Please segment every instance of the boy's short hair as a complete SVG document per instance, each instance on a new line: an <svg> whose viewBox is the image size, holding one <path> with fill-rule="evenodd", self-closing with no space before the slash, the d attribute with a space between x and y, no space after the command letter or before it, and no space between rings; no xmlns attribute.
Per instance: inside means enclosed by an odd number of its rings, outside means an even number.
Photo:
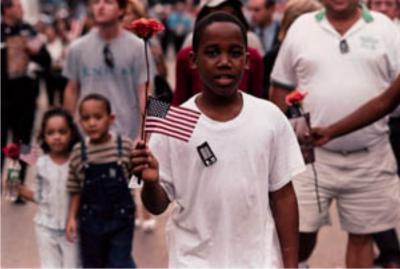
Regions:
<svg viewBox="0 0 400 269"><path fill-rule="evenodd" d="M104 96L100 94L96 93L93 93L86 95L81 101L79 105L79 111L80 111L84 102L92 100L98 101L103 103L105 107L108 114L111 114L111 104L109 100Z"/></svg>
<svg viewBox="0 0 400 269"><path fill-rule="evenodd" d="M236 17L225 12L224 12L218 11L220 12L214 12L206 16L202 19L196 23L194 31L192 43L192 47L194 52L197 52L198 49L201 36L205 28L211 24L217 22L227 22L232 23L236 25L240 28L245 46L247 49L247 32L246 28Z"/></svg>
<svg viewBox="0 0 400 269"><path fill-rule="evenodd" d="M206 1L202 6L196 18L195 22L195 26L205 17L212 13L222 11L222 9L226 6L232 7L234 14L231 15L233 15L237 17L245 27L247 31L248 29L249 31L249 26L247 21L242 11L242 7L243 5L241 1L239 0L209 0L211 1Z"/></svg>

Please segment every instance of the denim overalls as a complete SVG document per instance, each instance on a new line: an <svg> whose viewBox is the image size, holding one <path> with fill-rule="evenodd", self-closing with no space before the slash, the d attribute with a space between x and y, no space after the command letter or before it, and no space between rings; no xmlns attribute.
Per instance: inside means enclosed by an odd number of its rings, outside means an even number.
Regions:
<svg viewBox="0 0 400 269"><path fill-rule="evenodd" d="M118 161L101 164L93 164L88 162L86 145L83 141L81 144L81 156L84 166L85 177L81 195L79 219L82 259L83 267L88 268L132 268L136 267L132 255L132 247L134 227L134 204L127 180L123 173L122 154L122 140L119 135L117 139Z"/></svg>

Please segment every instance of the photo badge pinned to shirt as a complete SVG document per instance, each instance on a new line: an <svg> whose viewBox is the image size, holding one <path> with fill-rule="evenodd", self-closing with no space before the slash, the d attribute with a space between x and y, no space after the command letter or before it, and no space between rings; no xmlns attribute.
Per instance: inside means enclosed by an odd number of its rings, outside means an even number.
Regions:
<svg viewBox="0 0 400 269"><path fill-rule="evenodd" d="M213 165L217 160L217 159L208 143L206 142L204 142L204 143L198 146L197 149L199 155L203 163L206 167Z"/></svg>

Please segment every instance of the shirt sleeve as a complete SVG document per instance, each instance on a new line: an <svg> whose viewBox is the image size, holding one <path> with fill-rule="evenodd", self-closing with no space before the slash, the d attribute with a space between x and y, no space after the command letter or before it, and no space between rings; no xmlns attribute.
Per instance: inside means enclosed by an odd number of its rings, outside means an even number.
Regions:
<svg viewBox="0 0 400 269"><path fill-rule="evenodd" d="M146 60L144 44L139 39L136 48L137 48L134 61L134 84L137 86L144 84L146 82L147 78ZM150 49L148 48L149 65L150 73L150 78L154 76L155 70L155 65L154 60L150 52Z"/></svg>
<svg viewBox="0 0 400 269"><path fill-rule="evenodd" d="M391 63L390 64L391 68L390 73L392 82L393 81L400 75L400 29L397 29L395 25L391 23L392 29L393 27L392 32L398 31L396 32L399 34L394 34L389 36L393 39L390 43L390 47L389 51L390 55L389 55L388 59Z"/></svg>
<svg viewBox="0 0 400 269"><path fill-rule="evenodd" d="M295 38L297 26L293 25L289 30L281 46L271 74L271 85L276 86L290 90L294 89L297 83L297 80L295 70L295 65L294 52L296 45Z"/></svg>
<svg viewBox="0 0 400 269"><path fill-rule="evenodd" d="M76 48L73 43L67 50L66 53L66 57L64 66L63 71L63 76L64 76L70 80L77 81L79 81L79 64L78 60L79 56Z"/></svg>
<svg viewBox="0 0 400 269"><path fill-rule="evenodd" d="M167 194L170 201L174 200L176 196L175 193L175 189L173 181L172 170L172 161L170 157L170 146L169 142L168 137L163 136L156 134L152 134L150 141L150 148L154 155L158 161L159 165L160 180L160 184Z"/></svg>
<svg viewBox="0 0 400 269"><path fill-rule="evenodd" d="M291 181L292 177L305 170L305 166L298 142L292 127L286 117L279 110L279 116L278 127L275 131L272 143L272 155L270 159L269 188L269 192L277 191Z"/></svg>
<svg viewBox="0 0 400 269"><path fill-rule="evenodd" d="M71 155L71 160L69 166L69 172L67 182L67 191L71 193L81 192L81 181L79 177L79 171L78 171L80 160L80 148L76 147L74 147L74 149Z"/></svg>

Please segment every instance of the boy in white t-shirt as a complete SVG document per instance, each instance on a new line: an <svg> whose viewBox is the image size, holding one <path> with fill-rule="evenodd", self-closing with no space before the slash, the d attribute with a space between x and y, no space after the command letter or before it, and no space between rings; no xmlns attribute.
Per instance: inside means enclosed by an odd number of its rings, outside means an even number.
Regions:
<svg viewBox="0 0 400 269"><path fill-rule="evenodd" d="M165 211L171 201L177 202L167 227L169 258L169 267L178 267L297 267L298 245L298 215L296 198L290 181L293 176L305 168L297 141L289 123L279 109L270 103L237 90L238 84L247 65L247 44L245 28L236 18L223 12L216 12L202 19L195 27L192 56L193 66L198 69L204 85L203 91L186 102L183 106L202 113L190 140L186 143L171 137L156 134L152 136L149 147L144 147L141 141L133 153L134 172L141 175L144 182L142 193L142 200L147 209L154 214L159 214ZM209 162L204 161L208 157Z"/></svg>

